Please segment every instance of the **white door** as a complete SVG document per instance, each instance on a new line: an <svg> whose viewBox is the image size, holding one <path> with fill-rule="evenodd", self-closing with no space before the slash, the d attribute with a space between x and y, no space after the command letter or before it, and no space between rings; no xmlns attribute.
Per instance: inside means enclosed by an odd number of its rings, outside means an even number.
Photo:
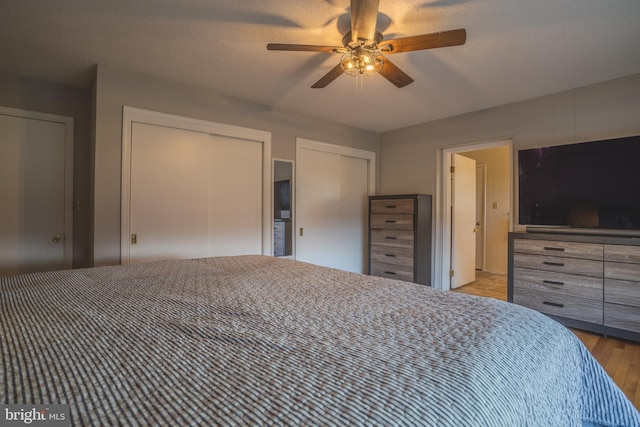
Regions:
<svg viewBox="0 0 640 427"><path fill-rule="evenodd" d="M370 191L370 159L311 149L299 149L297 154L296 215L296 259L315 264L360 273L366 272L367 222L367 202Z"/></svg>
<svg viewBox="0 0 640 427"><path fill-rule="evenodd" d="M71 219L72 199L72 119L3 108L0 112L0 276L40 271L72 268L72 223Z"/></svg>
<svg viewBox="0 0 640 427"><path fill-rule="evenodd" d="M262 146L259 142L231 138L207 133L141 123L133 123L131 140L130 205L130 235L129 259L130 263L175 258L195 258L211 256L255 254L262 254Z"/></svg>
<svg viewBox="0 0 640 427"><path fill-rule="evenodd" d="M476 161L458 154L452 154L452 165L454 169L452 176L452 231L451 266L453 273L451 280L451 289L456 288L475 280L475 248L476 198Z"/></svg>

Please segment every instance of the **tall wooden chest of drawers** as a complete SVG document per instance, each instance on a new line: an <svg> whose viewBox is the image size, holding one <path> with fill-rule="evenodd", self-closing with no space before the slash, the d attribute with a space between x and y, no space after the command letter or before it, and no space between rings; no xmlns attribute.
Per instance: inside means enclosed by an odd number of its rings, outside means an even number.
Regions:
<svg viewBox="0 0 640 427"><path fill-rule="evenodd" d="M431 282L432 210L432 202L431 195L415 194L407 195L390 195L370 196L369 201L369 275L408 281L430 286Z"/></svg>

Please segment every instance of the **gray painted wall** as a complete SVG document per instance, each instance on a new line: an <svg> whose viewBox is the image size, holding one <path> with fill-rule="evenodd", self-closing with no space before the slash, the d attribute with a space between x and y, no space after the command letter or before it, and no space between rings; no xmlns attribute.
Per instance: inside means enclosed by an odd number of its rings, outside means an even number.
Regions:
<svg viewBox="0 0 640 427"><path fill-rule="evenodd" d="M122 109L124 105L160 112L272 132L272 157L293 160L295 156L295 142L297 137L378 152L378 134L339 124L316 119L293 113L278 111L265 106L222 95L205 92L198 88L172 84L104 67L98 65L95 86L95 184L94 259L95 265L119 264L120 260L120 204Z"/></svg>
<svg viewBox="0 0 640 427"><path fill-rule="evenodd" d="M440 162L439 150L468 144L513 139L515 157L518 149L553 145L635 135L640 134L640 74L609 82L485 110L383 133L380 137L378 180L378 188L380 193L418 193L435 194L439 183L438 170ZM518 190L514 180L512 190ZM518 204L514 196L513 203Z"/></svg>

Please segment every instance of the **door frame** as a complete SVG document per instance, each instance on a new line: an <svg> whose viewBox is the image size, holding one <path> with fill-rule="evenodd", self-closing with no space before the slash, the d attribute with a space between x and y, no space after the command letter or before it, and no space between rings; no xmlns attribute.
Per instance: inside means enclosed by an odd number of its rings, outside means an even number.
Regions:
<svg viewBox="0 0 640 427"><path fill-rule="evenodd" d="M291 251L291 255L286 255L279 258L288 259L295 259L296 237L295 230L296 230L295 226L296 200L296 167L295 162L296 161L282 158L273 158L272 160L273 164L272 183L275 182L275 161L290 163L292 171L290 193L291 191L291 199L290 201L292 214L290 219L291 223L291 244L292 246ZM272 244L271 251L271 255L275 256ZM270 209L273 211L273 204Z"/></svg>
<svg viewBox="0 0 640 427"><path fill-rule="evenodd" d="M477 252L479 252L480 262L480 271L485 271L486 267L486 215L487 217L486 208L486 194L487 190L486 185L486 173L487 175L486 167L487 167L486 163L477 163L476 168L481 171L481 177L480 182L476 181L476 191L480 190L481 192L482 205L480 211L480 216L479 221L481 224L481 234L480 241L476 243ZM476 259L478 257L477 253Z"/></svg>
<svg viewBox="0 0 640 427"><path fill-rule="evenodd" d="M131 187L131 166L132 126L134 122L152 125L170 127L184 130L200 132L262 143L262 249L262 255L272 255L273 196L272 185L271 132L224 124L203 120L163 113L133 107L123 106L122 148L121 213L121 264L128 264L130 260L130 248L129 237L131 233L130 227Z"/></svg>
<svg viewBox="0 0 640 427"><path fill-rule="evenodd" d="M484 142L479 142L442 148L438 149L436 168L436 189L435 228L434 285L434 289L450 290L450 280L449 273L451 269L451 261L450 256L452 248L451 236L450 232L452 223L451 205L452 201L450 173L451 167L451 155L455 153L461 153L504 146L508 146L510 153L509 191L512 205L514 200L513 193L514 166L513 143L512 138L505 138ZM513 230L513 217L510 215L509 226L509 231Z"/></svg>
<svg viewBox="0 0 640 427"><path fill-rule="evenodd" d="M74 144L74 118L66 116L0 106L0 114L10 116L29 119L46 121L63 124L65 126L64 181L64 226L63 253L63 263L65 268L72 268L73 264L73 214L74 210L73 193Z"/></svg>

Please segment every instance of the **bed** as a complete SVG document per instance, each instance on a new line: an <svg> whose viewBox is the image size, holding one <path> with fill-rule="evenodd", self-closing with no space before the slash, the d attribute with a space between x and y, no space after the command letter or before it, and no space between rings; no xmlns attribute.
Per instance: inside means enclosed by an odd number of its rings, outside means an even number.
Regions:
<svg viewBox="0 0 640 427"><path fill-rule="evenodd" d="M1 376L0 401L5 404L68 404L71 425L157 425L250 426L254 425L517 426L640 426L640 415L571 331L537 312L501 301L436 290L421 285L339 271L297 261L263 256L241 256L153 262L141 264L48 272L1 278Z"/></svg>

